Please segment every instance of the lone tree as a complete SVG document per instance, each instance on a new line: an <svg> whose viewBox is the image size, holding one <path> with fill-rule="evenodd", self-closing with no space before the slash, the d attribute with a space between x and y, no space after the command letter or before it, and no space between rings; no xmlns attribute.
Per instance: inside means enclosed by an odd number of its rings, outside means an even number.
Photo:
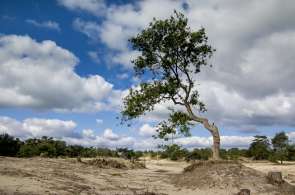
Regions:
<svg viewBox="0 0 295 195"><path fill-rule="evenodd" d="M270 145L269 141L267 137L262 135L257 135L253 137L255 138L254 139L250 145L249 150L248 149L250 156L252 156L255 160L259 160L268 159L268 158L270 154Z"/></svg>
<svg viewBox="0 0 295 195"><path fill-rule="evenodd" d="M188 25L188 21L183 14L176 12L169 19L161 20L154 19L149 26L136 36L129 40L134 49L142 53L136 59L132 61L136 75L143 80L138 87L129 90L129 94L124 99L124 107L122 112L123 120L131 120L153 110L155 105L167 101L171 101L178 109L172 109L168 119L159 123L157 130L159 138L167 139L167 136L178 133L186 136L190 136L190 129L193 125L193 121L201 124L213 135L213 147L212 151L214 160L220 159L219 151L220 149L220 137L218 127L206 118L198 114L206 111L205 104L199 98L199 94L196 85L196 76L201 71L201 67L208 65L208 59L212 56L214 49L207 43L208 39L204 27L197 31L192 31Z"/></svg>
<svg viewBox="0 0 295 195"><path fill-rule="evenodd" d="M279 159L281 164L283 164L283 160L286 160L288 155L288 144L289 146L288 140L288 136L284 133L286 132L278 132L271 141L272 143L275 155L275 157Z"/></svg>

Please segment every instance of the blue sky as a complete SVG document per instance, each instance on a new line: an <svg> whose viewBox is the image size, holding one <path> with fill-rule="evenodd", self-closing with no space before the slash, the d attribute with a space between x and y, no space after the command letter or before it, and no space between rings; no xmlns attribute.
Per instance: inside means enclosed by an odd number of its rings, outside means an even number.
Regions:
<svg viewBox="0 0 295 195"><path fill-rule="evenodd" d="M22 1L3 0L0 7L0 74L0 130L22 138L46 135L65 140L70 144L77 144L112 147L124 146L139 149L153 148L158 142L150 137L155 132L154 125L167 116L167 109L172 103L157 105L155 111L133 122L133 126L129 127L120 125L119 116L121 101L129 88L138 84L138 79L133 76L131 60L139 54L131 49L127 40L138 33L155 17L160 19L169 17L176 10L183 12L188 19L191 27L196 30L205 26L211 44L217 50L212 60L213 68L205 68L198 77L201 98L207 105L208 111L205 115L212 121L219 125L224 147L246 147L254 135L259 134L271 135L284 129L292 140L295 136L294 126L295 106L294 67L295 31L294 12L295 4L291 1L278 2L274 0L268 1L258 1L208 0L189 1L183 0L176 1L168 0L158 1L154 0L132 1L75 0L39 1L34 0ZM187 147L209 147L211 140L208 133L200 125L192 130L193 138L179 138L176 142Z"/></svg>

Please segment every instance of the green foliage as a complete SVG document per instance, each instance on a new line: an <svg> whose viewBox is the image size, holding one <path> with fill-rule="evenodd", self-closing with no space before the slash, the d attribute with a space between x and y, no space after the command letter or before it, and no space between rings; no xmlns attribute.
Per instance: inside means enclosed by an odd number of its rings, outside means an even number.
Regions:
<svg viewBox="0 0 295 195"><path fill-rule="evenodd" d="M156 104L167 101L173 101L174 105L188 106L192 106L200 112L206 112L205 104L199 100L199 94L196 88L195 75L200 72L202 66L206 65L214 50L208 43L208 39L203 28L197 31L192 31L188 25L188 21L183 14L176 12L169 19L159 20L154 19L149 25L136 36L131 38L130 42L133 48L141 53L136 59L132 61L134 65L134 69L138 77L141 77L142 83L137 87L129 90L129 94L123 99L124 107L122 113L122 117L123 121L131 120L153 110ZM176 112L172 110L169 119L158 124L158 137L167 140L167 136L173 134L177 134L189 136L192 118L189 117L188 113L182 112Z"/></svg>
<svg viewBox="0 0 295 195"><path fill-rule="evenodd" d="M96 148L96 152L97 156L110 157L119 157L118 153L116 152L118 151L111 150L107 148Z"/></svg>
<svg viewBox="0 0 295 195"><path fill-rule="evenodd" d="M0 134L0 156L16 156L17 152L18 152L20 147L22 143L19 139L15 139L15 138L7 134Z"/></svg>
<svg viewBox="0 0 295 195"><path fill-rule="evenodd" d="M292 161L294 161L295 159L295 146L293 143L292 145L288 145L287 148L287 160Z"/></svg>
<svg viewBox="0 0 295 195"><path fill-rule="evenodd" d="M230 148L232 149L228 149L227 152L227 158L231 160L236 160L240 157L246 157L247 155L247 150L243 149L235 148Z"/></svg>
<svg viewBox="0 0 295 195"><path fill-rule="evenodd" d="M187 161L194 160L208 160L212 155L212 150L209 148L203 148L199 149L197 148L188 153L187 157L186 155L186 159Z"/></svg>
<svg viewBox="0 0 295 195"><path fill-rule="evenodd" d="M165 94L173 88L170 89L168 85L158 81L156 81L152 83L141 83L139 87L140 88L135 90L133 89L129 89L129 94L124 100L125 109L122 111L122 115L124 116L126 120L129 120L137 117L143 114L147 111L152 111L154 107L154 105L160 102L164 99L163 95Z"/></svg>
<svg viewBox="0 0 295 195"><path fill-rule="evenodd" d="M63 152L66 145L65 142L56 140L53 140L53 138L49 138L45 136L44 136L40 139L33 138L31 139L27 139L24 143L20 148L18 155L18 156L23 157L39 156L48 157L56 157L64 154Z"/></svg>
<svg viewBox="0 0 295 195"><path fill-rule="evenodd" d="M139 151L129 150L131 149L125 148L119 148L118 147L117 152L119 155L119 156L129 160L135 160L144 155L143 154L143 153Z"/></svg>
<svg viewBox="0 0 295 195"><path fill-rule="evenodd" d="M287 160L288 154L288 136L284 133L286 132L280 132L276 134L271 141L272 141L273 148L275 157L276 159L280 160L281 164L283 163L283 160Z"/></svg>
<svg viewBox="0 0 295 195"><path fill-rule="evenodd" d="M270 154L270 144L268 138L266 136L262 136L256 135L255 138L251 144L249 148L249 155L255 159L255 160L259 160L268 159Z"/></svg>
<svg viewBox="0 0 295 195"><path fill-rule="evenodd" d="M122 157L131 160L135 160L142 156L147 156L155 157L159 154L161 158L167 158L173 160L179 160L184 159L188 161L193 160L208 160L212 155L212 151L210 148L196 149L189 151L176 144L162 146L163 151L136 151L125 148L121 148L114 150L103 148L85 147L78 145L66 145L65 141L56 140L45 136L39 139L35 138L28 139L23 142L7 134L0 134L0 155L5 156L34 157L32 156L53 157L63 156L72 157L95 157L99 156L110 157ZM268 138L265 136L255 136L255 138L248 149L230 148L232 149L221 149L220 154L223 159L236 160L242 157L252 157L257 160L269 160L273 162L284 160L295 161L295 144L289 144L288 138L284 132L280 132L275 135L272 140L272 150ZM175 117L179 119L183 117ZM284 153L280 152L284 151Z"/></svg>
<svg viewBox="0 0 295 195"><path fill-rule="evenodd" d="M19 157L29 157L38 156L40 155L40 151L39 153L38 148L32 145L26 144L25 144L21 146L18 154Z"/></svg>
<svg viewBox="0 0 295 195"><path fill-rule="evenodd" d="M176 133L176 129L180 130L177 132L185 136L190 136L190 128L192 125L190 117L185 113L181 112L172 112L169 117L167 121L163 121L160 123L159 124L157 129L158 135L153 137L157 137L163 139L168 140L167 134L168 135L175 135Z"/></svg>
<svg viewBox="0 0 295 195"><path fill-rule="evenodd" d="M171 160L179 160L185 158L187 156L188 152L186 149L180 148L182 147L176 144L171 144L173 145L165 145L163 146L163 150L161 154L161 158L169 158Z"/></svg>

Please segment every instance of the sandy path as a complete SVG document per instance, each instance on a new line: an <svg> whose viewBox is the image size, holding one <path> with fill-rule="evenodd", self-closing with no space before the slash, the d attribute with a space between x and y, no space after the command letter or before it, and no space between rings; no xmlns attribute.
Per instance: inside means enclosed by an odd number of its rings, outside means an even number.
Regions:
<svg viewBox="0 0 295 195"><path fill-rule="evenodd" d="M212 194L216 195L216 191L204 191L184 189L180 189L169 183L170 176L176 173L180 173L187 164L183 162L172 162L164 160L156 161L147 161L147 169L119 170L121 169L103 169L76 162L76 159L57 159L35 158L22 159L14 158L0 157L0 194L63 194L104 194L109 195L118 194L122 195L127 194L132 194L148 192L154 192L175 195L180 195L184 194L188 195L199 194ZM224 194L219 191L219 194Z"/></svg>
<svg viewBox="0 0 295 195"><path fill-rule="evenodd" d="M254 163L242 163L246 166L257 170L262 172L266 174L270 171L278 171L282 172L283 178L287 181L292 184L295 184L295 163L293 162L284 162L284 164L282 165L269 162L256 162Z"/></svg>

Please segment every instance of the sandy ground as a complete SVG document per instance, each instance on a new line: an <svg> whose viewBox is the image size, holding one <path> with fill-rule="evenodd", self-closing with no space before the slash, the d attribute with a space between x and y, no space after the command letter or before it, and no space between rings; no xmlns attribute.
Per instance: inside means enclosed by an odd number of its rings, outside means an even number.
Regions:
<svg viewBox="0 0 295 195"><path fill-rule="evenodd" d="M246 166L257 170L262 172L266 174L270 171L281 171L284 179L285 180L294 185L295 183L295 162L284 162L282 165L269 162L255 162L251 163L242 163Z"/></svg>
<svg viewBox="0 0 295 195"><path fill-rule="evenodd" d="M35 158L16 158L0 157L0 194L56 194L60 195L69 194L96 194L111 195L140 194L153 195L146 192L153 192L158 194L181 195L194 195L198 194L215 195L226 195L236 193L235 189L188 189L184 187L177 187L171 183L171 178L177 174L181 173L184 167L189 165L184 162L173 162L165 160L152 160L146 161L147 169L130 169L126 170L118 169L104 169L77 162L77 159L57 159ZM247 166L252 166L256 169L267 172L268 169L273 170L271 165L265 164L266 168L261 163L256 168L254 164L247 163ZM285 172L295 173L294 166L286 166Z"/></svg>

